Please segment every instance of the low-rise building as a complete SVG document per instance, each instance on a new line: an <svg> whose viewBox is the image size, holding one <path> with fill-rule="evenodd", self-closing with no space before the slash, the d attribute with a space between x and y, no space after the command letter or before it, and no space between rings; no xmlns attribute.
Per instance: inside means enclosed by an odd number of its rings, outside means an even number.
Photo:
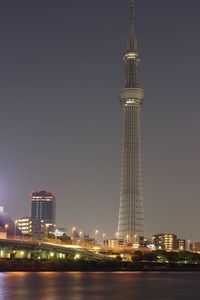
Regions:
<svg viewBox="0 0 200 300"><path fill-rule="evenodd" d="M195 251L199 252L200 250L200 242L195 242L193 245L193 251Z"/></svg>
<svg viewBox="0 0 200 300"><path fill-rule="evenodd" d="M88 235L84 235L83 238L83 242L84 244L89 246L90 244L90 246L95 244L95 239L91 237Z"/></svg>
<svg viewBox="0 0 200 300"><path fill-rule="evenodd" d="M153 244L155 245L156 249L162 249L168 251L178 250L177 249L177 236L175 234L167 233L163 233L159 234L153 235Z"/></svg>
<svg viewBox="0 0 200 300"><path fill-rule="evenodd" d="M5 232L0 232L0 239L6 239L7 237L7 233Z"/></svg>
<svg viewBox="0 0 200 300"><path fill-rule="evenodd" d="M17 226L20 230L24 236L32 236L38 238L42 237L45 234L46 228L45 224L43 220L34 220L30 217L23 217L16 220L16 222Z"/></svg>
<svg viewBox="0 0 200 300"><path fill-rule="evenodd" d="M187 247L186 246L186 240L184 239L177 239L177 249L180 251L185 251Z"/></svg>
<svg viewBox="0 0 200 300"><path fill-rule="evenodd" d="M32 221L30 217L23 217L18 219L17 218L16 223L18 227L21 231L24 236L27 236L32 235Z"/></svg>
<svg viewBox="0 0 200 300"><path fill-rule="evenodd" d="M120 248L124 247L124 240L120 239L108 239L110 240L105 240L104 243L105 246L109 248Z"/></svg>

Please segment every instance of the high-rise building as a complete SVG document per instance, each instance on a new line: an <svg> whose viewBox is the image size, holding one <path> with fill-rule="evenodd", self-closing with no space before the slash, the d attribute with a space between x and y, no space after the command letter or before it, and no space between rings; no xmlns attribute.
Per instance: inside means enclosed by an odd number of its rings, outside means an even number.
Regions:
<svg viewBox="0 0 200 300"><path fill-rule="evenodd" d="M141 107L144 97L144 90L140 88L139 79L139 68L140 56L137 45L137 39L135 33L135 0L130 0L130 35L128 41L128 46L124 56L125 66L126 70L125 87L121 89L119 94L123 112L123 132L122 155L121 178L120 203L119 212L118 230L119 238L124 240L128 237L130 241L135 241L135 239L144 235L144 226L143 203L142 185L141 164L141 152L140 129L140 115Z"/></svg>
<svg viewBox="0 0 200 300"><path fill-rule="evenodd" d="M45 191L42 191L38 192L32 192L31 195L31 216L32 220L42 220L47 224L55 224L55 212L56 198L54 193Z"/></svg>

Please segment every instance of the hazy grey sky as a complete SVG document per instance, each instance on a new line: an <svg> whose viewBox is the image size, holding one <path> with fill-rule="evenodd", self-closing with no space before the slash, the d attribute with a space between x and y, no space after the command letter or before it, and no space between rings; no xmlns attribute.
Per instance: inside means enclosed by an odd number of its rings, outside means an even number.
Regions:
<svg viewBox="0 0 200 300"><path fill-rule="evenodd" d="M80 0L76 1L64 0L3 0L0 4L0 104L0 203L13 218L30 214L29 193L34 190L53 190L57 196L57 224L69 229L74 225L91 234L97 228L111 236L117 231L120 179L122 127L122 111L117 94L124 81L124 66L122 57L125 50L128 33L128 0ZM141 85L145 89L146 95L142 110L142 154L145 212L145 231L147 236L160 232L173 232L183 237L199 240L200 182L200 141L199 137L200 125L199 113L200 109L199 93L200 47L200 2L196 0L137 0L137 32L142 59L140 71Z"/></svg>

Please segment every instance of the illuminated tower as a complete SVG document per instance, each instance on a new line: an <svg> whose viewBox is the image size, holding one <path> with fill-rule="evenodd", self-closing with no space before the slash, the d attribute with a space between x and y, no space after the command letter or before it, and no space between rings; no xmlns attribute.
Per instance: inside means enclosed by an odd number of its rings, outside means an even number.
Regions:
<svg viewBox="0 0 200 300"><path fill-rule="evenodd" d="M141 107L144 97L144 90L140 88L139 81L139 65L140 59L137 44L137 39L135 33L135 0L130 0L130 35L128 41L128 46L124 56L125 66L126 70L125 87L121 89L119 94L121 103L123 110L123 132L122 155L121 178L120 203L119 212L118 230L119 238L125 240L134 241L136 238L144 235L144 226L143 203L142 187L141 164L141 153L140 130L140 113Z"/></svg>

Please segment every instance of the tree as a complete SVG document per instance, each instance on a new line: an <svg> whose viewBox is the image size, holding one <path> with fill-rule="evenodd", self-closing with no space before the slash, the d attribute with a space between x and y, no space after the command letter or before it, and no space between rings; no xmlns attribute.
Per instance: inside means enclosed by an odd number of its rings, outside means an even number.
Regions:
<svg viewBox="0 0 200 300"><path fill-rule="evenodd" d="M156 261L157 257L157 256L155 252L147 252L149 253L145 253L143 257L144 260L150 262Z"/></svg>
<svg viewBox="0 0 200 300"><path fill-rule="evenodd" d="M61 236L57 238L63 242L70 244L72 243L71 237L70 237L65 234L64 234Z"/></svg>
<svg viewBox="0 0 200 300"><path fill-rule="evenodd" d="M141 251L140 250L136 250L138 251L135 251L133 258L132 256L132 261L135 262L139 262L143 260L143 255Z"/></svg>
<svg viewBox="0 0 200 300"><path fill-rule="evenodd" d="M48 233L47 236L48 239L55 239L55 235L52 233Z"/></svg>
<svg viewBox="0 0 200 300"><path fill-rule="evenodd" d="M121 262L122 261L122 257L119 255L116 256L116 261L119 262Z"/></svg>
<svg viewBox="0 0 200 300"><path fill-rule="evenodd" d="M172 252L167 252L167 260L171 263L177 263L178 261L178 257L179 259L178 254L177 252L170 251Z"/></svg>

